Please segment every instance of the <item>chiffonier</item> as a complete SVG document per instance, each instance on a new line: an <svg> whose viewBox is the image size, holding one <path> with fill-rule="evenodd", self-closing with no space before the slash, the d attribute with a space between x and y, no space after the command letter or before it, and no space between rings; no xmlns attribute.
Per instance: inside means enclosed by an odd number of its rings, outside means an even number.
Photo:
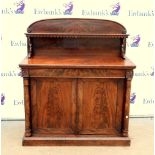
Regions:
<svg viewBox="0 0 155 155"><path fill-rule="evenodd" d="M39 145L43 146L62 145L76 145L80 146L85 145L90 145L94 146L103 145L118 145L127 146L131 144L128 135L129 109L131 82L133 75L133 70L135 66L129 59L125 57L127 35L125 27L116 22L108 20L90 19L66 18L62 19L47 19L34 22L28 27L26 35L27 39L27 57L23 60L19 66L21 67L24 84L25 120L25 134L23 140L23 146Z"/></svg>

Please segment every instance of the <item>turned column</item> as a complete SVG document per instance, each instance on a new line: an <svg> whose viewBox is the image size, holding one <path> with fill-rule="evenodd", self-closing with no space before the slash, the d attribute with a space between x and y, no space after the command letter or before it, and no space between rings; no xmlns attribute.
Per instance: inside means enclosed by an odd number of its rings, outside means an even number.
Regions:
<svg viewBox="0 0 155 155"><path fill-rule="evenodd" d="M24 85L24 97L25 113L25 137L30 137L31 135L31 119L30 104L30 81L28 76L28 72L27 70L23 70L22 73Z"/></svg>
<svg viewBox="0 0 155 155"><path fill-rule="evenodd" d="M123 125L122 132L124 137L128 137L128 132L129 120L129 116L130 102L130 95L131 85L131 81L133 76L133 72L134 71L130 70L126 72L126 76L125 87L126 87L125 98L124 110L123 117Z"/></svg>

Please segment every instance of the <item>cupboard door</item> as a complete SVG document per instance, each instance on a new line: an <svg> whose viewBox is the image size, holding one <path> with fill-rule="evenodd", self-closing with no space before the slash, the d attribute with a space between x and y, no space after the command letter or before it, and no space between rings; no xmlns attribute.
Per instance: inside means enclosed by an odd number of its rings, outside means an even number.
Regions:
<svg viewBox="0 0 155 155"><path fill-rule="evenodd" d="M120 135L122 126L122 116L123 100L124 80L114 79L79 79L78 82L78 105L79 117L78 126L79 134L94 134L111 135L109 136L116 135Z"/></svg>
<svg viewBox="0 0 155 155"><path fill-rule="evenodd" d="M76 81L71 79L41 78L32 78L31 81L31 102L32 128L33 134L42 134L46 135L50 134L71 134L74 132L75 124L75 93Z"/></svg>

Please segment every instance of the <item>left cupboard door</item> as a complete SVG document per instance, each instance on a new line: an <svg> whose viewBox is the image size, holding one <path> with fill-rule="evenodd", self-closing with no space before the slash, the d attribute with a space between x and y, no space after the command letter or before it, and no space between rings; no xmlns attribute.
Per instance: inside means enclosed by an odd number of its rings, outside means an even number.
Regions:
<svg viewBox="0 0 155 155"><path fill-rule="evenodd" d="M68 134L74 134L75 129L75 125L76 101L76 79L72 79L42 78L31 78L30 83L31 92L30 90L31 100L31 107L32 129L32 134L38 136L45 135Z"/></svg>

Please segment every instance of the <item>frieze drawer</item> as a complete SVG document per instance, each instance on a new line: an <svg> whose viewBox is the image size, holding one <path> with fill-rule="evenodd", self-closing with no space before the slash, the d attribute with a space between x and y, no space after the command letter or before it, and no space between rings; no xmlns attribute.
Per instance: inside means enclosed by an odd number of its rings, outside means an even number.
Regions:
<svg viewBox="0 0 155 155"><path fill-rule="evenodd" d="M30 69L28 72L28 76L33 77L55 77L78 78L83 77L81 78L90 77L100 77L117 78L124 78L125 76L125 71L123 70L117 70L101 69ZM24 73L23 76L24 78Z"/></svg>

